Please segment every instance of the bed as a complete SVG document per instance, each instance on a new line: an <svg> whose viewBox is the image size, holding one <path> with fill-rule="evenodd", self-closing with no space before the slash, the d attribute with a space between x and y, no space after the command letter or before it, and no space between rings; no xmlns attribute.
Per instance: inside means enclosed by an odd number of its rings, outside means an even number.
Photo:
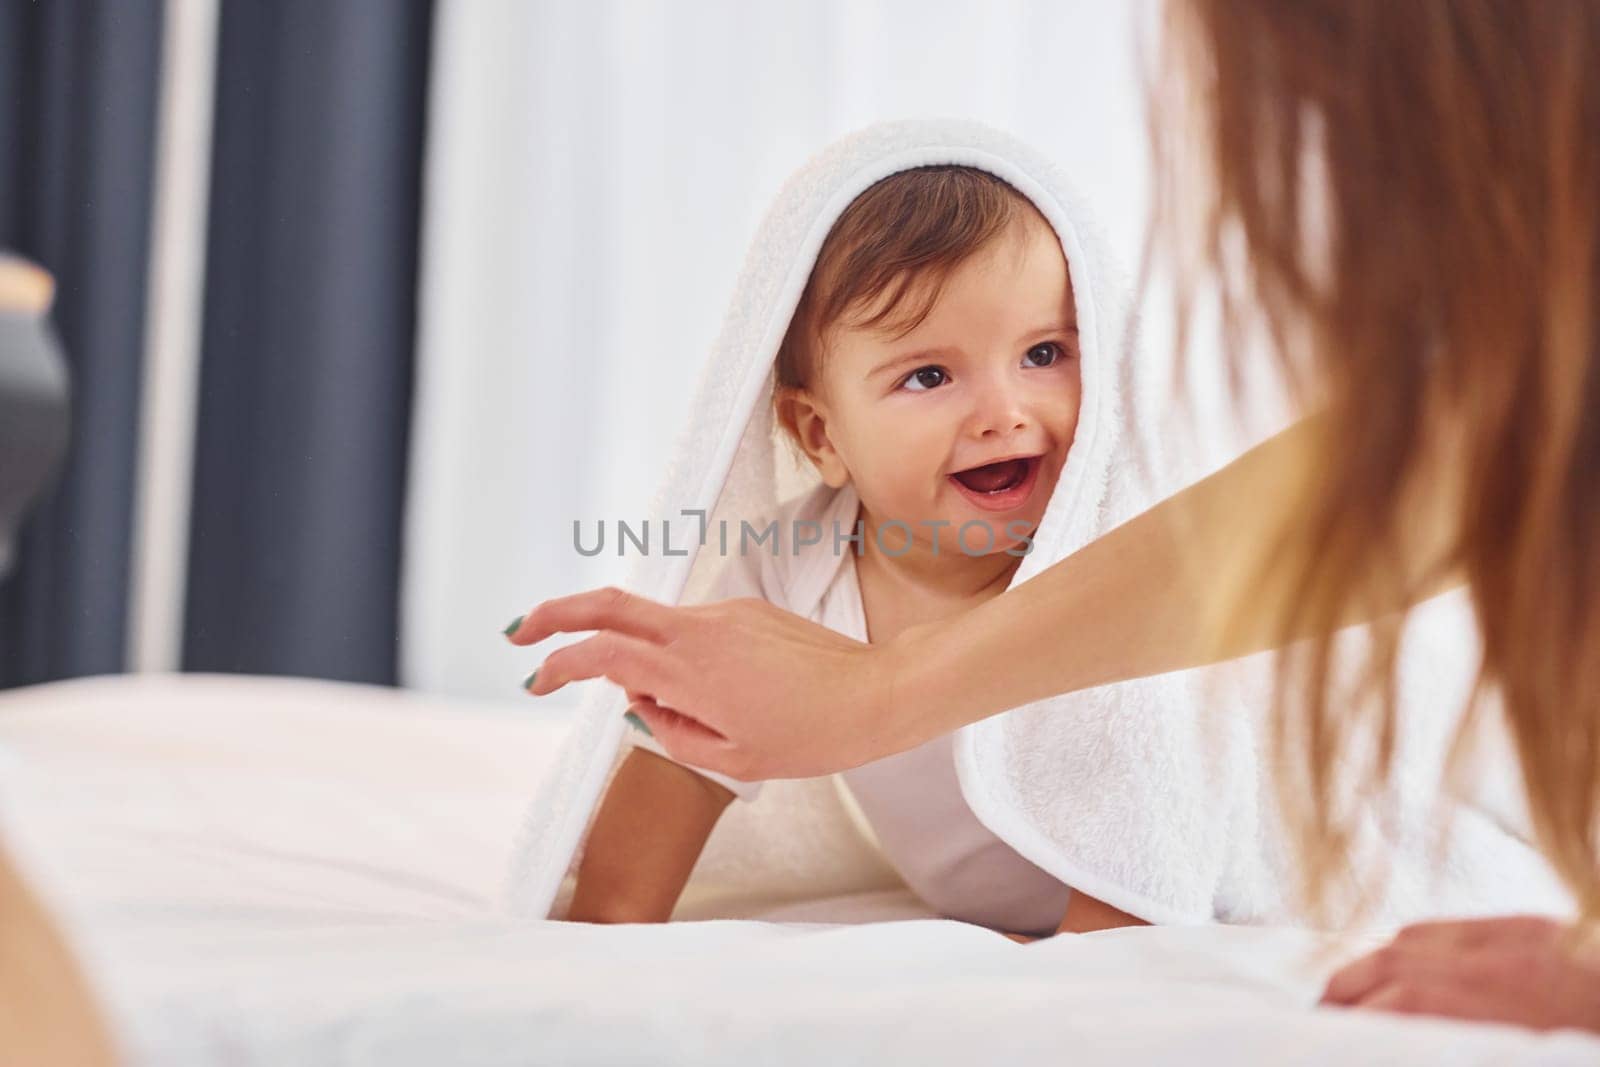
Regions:
<svg viewBox="0 0 1600 1067"><path fill-rule="evenodd" d="M1309 936L1288 929L1136 928L1018 945L992 932L932 916L907 894L827 901L739 920L610 927L506 919L495 904L524 805L563 731L562 705L485 705L347 684L203 676L88 679L0 695L0 780L7 839L85 960L133 1063L168 1065L409 1065L938 1063L1591 1063L1600 1060L1600 1042L1574 1033L1536 1035L1503 1028L1313 1009L1329 960L1315 961Z"/></svg>

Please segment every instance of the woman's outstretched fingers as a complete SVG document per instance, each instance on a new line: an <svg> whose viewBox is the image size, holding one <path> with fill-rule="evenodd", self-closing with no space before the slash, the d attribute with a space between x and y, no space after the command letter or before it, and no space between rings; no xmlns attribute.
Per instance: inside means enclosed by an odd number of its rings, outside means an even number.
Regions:
<svg viewBox="0 0 1600 1067"><path fill-rule="evenodd" d="M533 695L547 695L574 681L605 678L627 690L657 694L671 689L678 673L672 659L661 646L651 641L610 630L606 630L551 653L537 669L528 688Z"/></svg>
<svg viewBox="0 0 1600 1067"><path fill-rule="evenodd" d="M671 607L613 590L601 590L544 603L507 630L518 644L530 644L556 632L591 629L594 633L551 653L524 684L532 695L547 695L576 680L603 677L686 718L667 717L657 739L674 759L747 781L783 777L811 777L854 766L929 738L900 733L901 718L887 714L900 706L889 694L903 664L920 659L913 650L890 654L754 597ZM858 723L867 711L873 714L875 728L864 737ZM885 749L886 738L903 743Z"/></svg>
<svg viewBox="0 0 1600 1067"><path fill-rule="evenodd" d="M605 587L542 602L507 628L506 635L514 645L530 645L546 639L556 633L613 630L659 642L669 633L677 609L615 587Z"/></svg>

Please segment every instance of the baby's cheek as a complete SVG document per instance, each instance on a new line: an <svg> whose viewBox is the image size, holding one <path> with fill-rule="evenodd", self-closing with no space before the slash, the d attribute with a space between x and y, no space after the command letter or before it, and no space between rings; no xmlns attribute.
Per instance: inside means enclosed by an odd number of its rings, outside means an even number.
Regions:
<svg viewBox="0 0 1600 1067"><path fill-rule="evenodd" d="M1070 388L1064 388L1051 405L1053 426L1062 437L1069 438L1075 430L1079 419L1082 398L1081 387L1074 381Z"/></svg>
<svg viewBox="0 0 1600 1067"><path fill-rule="evenodd" d="M938 466L948 454L950 435L948 428L930 424L926 421L905 419L881 424L877 438L878 445L872 460L880 467L898 473L901 477L923 467Z"/></svg>
<svg viewBox="0 0 1600 1067"><path fill-rule="evenodd" d="M864 459L856 485L862 498L881 513L910 519L923 513L943 482L943 465L947 460L948 447L945 443L919 440L915 438L890 436L884 439L875 455Z"/></svg>

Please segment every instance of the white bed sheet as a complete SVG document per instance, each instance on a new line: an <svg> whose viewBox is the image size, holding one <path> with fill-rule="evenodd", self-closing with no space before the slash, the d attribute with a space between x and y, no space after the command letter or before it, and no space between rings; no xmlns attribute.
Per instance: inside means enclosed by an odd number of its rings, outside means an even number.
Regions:
<svg viewBox="0 0 1600 1067"><path fill-rule="evenodd" d="M1019 945L978 927L930 917L858 924L838 920L926 915L916 902L890 895L789 909L763 920L615 927L509 921L493 908L521 810L563 727L532 700L526 713L329 683L205 677L91 680L0 696L0 751L11 757L1 781L10 840L91 966L133 1062L166 1065L459 1065L677 1063L702 1064L1060 1062L1080 1063L1591 1063L1600 1058L1600 1042L1575 1034L1537 1035L1499 1028L1311 1009L1327 965L1310 963L1308 938L1291 930L1133 929Z"/></svg>

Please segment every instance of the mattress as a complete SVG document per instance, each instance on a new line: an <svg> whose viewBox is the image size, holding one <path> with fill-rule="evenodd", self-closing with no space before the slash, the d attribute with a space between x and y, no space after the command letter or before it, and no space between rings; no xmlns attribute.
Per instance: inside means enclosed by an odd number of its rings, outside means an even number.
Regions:
<svg viewBox="0 0 1600 1067"><path fill-rule="evenodd" d="M998 1056L1011 1063L1580 1063L1600 1058L1600 1042L1580 1035L1314 1009L1331 958L1302 931L1219 927L1124 929L1018 945L986 929L936 917L904 891L808 902L747 919L614 927L507 919L496 906L512 842L527 799L566 728L561 704L478 704L337 683L203 676L92 679L0 694L0 797L8 843L84 959L131 1063L170 1065L416 1065L613 1064L966 1063Z"/></svg>

